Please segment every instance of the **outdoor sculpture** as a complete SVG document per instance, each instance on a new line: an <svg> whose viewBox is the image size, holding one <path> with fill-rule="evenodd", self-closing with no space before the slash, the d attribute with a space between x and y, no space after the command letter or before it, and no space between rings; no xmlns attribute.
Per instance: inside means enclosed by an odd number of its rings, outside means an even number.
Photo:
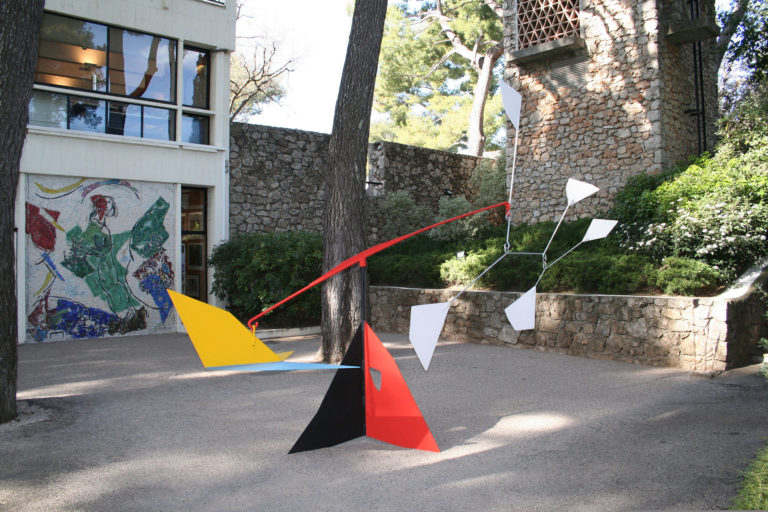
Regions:
<svg viewBox="0 0 768 512"><path fill-rule="evenodd" d="M170 295L205 367L209 369L230 369L252 371L315 369L336 369L336 373L316 414L289 453L293 453L332 446L362 436L367 436L402 447L431 451L439 449L394 360L365 319L366 293L362 293L361 322L340 365L292 363L285 360L291 353L274 353L254 335L258 319L336 274L355 266L359 267L363 287L365 283L365 268L369 257L409 238L441 225L496 208L504 207L507 219L507 236L503 254L448 302L412 306L411 311L409 338L424 369L428 368L451 304L505 257L518 254L537 255L542 258L542 270L534 286L505 309L505 314L515 330L534 329L536 288L545 271L583 243L606 237L617 223L612 220L594 219L582 240L551 263L547 263L547 252L569 208L576 203L598 191L598 187L570 178L566 185L567 205L543 253L510 253L511 206L518 139L521 95L503 82L501 88L504 109L516 130L508 200L436 223L395 239L378 244L347 259L306 286L250 319L248 325L250 332L229 313L169 290ZM374 379L374 371L381 377L379 386Z"/></svg>
<svg viewBox="0 0 768 512"><path fill-rule="evenodd" d="M592 221L582 241L551 263L547 264L547 252L568 210L571 206L597 192L598 188L590 184L573 179L569 179L566 185L567 204L543 252L539 253L528 253L510 252L510 240L511 214L507 213L507 231L503 254L490 265L448 302L412 306L409 333L409 338L425 371L428 370L431 359L451 305L483 276L506 257L512 255L540 256L542 260L542 271L533 287L505 309L505 313L512 327L517 331L533 329L535 325L535 308L536 288L546 270L585 242L602 238L608 235L618 221L597 219ZM504 109L510 121L515 128L515 135L507 205L510 209L513 193L519 130L519 119L521 108L521 95L503 81L500 87Z"/></svg>

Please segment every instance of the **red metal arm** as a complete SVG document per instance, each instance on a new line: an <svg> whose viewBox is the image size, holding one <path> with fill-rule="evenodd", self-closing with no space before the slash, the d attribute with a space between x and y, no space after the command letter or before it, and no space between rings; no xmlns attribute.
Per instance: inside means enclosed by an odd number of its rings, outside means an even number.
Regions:
<svg viewBox="0 0 768 512"><path fill-rule="evenodd" d="M338 273L357 264L365 267L367 258L381 251L399 243L409 238L441 225L455 221L465 217L503 206L505 207L505 213L508 214L511 207L507 201L489 206L442 221L388 241L380 243L365 250L345 260L330 270L301 289L285 298L251 318L247 324L250 329L254 329L258 324L257 320L263 316L313 287Z"/></svg>

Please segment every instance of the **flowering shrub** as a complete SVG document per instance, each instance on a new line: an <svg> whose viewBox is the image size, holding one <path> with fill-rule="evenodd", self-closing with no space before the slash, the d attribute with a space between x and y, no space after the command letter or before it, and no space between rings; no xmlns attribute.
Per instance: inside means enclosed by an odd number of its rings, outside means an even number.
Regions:
<svg viewBox="0 0 768 512"><path fill-rule="evenodd" d="M715 156L704 155L691 161L688 166L674 169L668 173L654 177L637 177L619 194L613 213L621 220L617 235L621 247L631 252L648 255L658 262L670 256L694 259L705 263L720 274L722 282L729 282L768 254L768 147L768 136L763 136L765 142L744 153L738 153L727 143L723 144Z"/></svg>

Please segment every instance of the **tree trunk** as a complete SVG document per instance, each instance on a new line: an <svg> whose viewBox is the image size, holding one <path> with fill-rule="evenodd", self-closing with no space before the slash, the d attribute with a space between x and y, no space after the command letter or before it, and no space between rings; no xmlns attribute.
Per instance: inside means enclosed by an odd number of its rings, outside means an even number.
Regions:
<svg viewBox="0 0 768 512"><path fill-rule="evenodd" d="M479 156L483 155L486 140L483 127L484 121L484 111L491 83L493 70L502 53L501 45L496 45L485 53L478 71L478 80L473 92L473 103L469 121L468 134L468 152L472 155Z"/></svg>
<svg viewBox="0 0 768 512"><path fill-rule="evenodd" d="M332 132L329 145L329 167L325 182L326 201L323 219L324 245L323 271L326 272L342 261L366 248L364 202L367 150L370 119L375 80L386 12L387 0L356 0L349 42L336 105ZM366 291L362 290L360 271L356 266L329 279L323 286L322 299L322 356L325 361L337 362L342 359L348 345L361 322L360 313L361 298Z"/></svg>
<svg viewBox="0 0 768 512"><path fill-rule="evenodd" d="M15 200L21 155L28 118L28 106L32 91L32 85L37 56L38 37L43 9L43 0L26 0L20 1L0 2L0 209L0 310L0 402L0 424L16 418L17 336L17 310L15 268L15 243L25 243L23 226L14 239Z"/></svg>

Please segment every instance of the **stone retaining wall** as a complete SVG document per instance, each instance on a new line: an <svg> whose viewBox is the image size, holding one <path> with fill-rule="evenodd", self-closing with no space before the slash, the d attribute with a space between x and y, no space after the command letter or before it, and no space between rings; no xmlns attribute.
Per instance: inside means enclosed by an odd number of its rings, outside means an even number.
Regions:
<svg viewBox="0 0 768 512"><path fill-rule="evenodd" d="M323 174L327 168L327 158L329 135L305 131L238 123L232 123L230 127L230 233L232 237L242 233L300 230L318 233L322 230L322 210L324 202Z"/></svg>
<svg viewBox="0 0 768 512"><path fill-rule="evenodd" d="M537 296L536 311L537 317L535 330L517 332L509 325L503 310L521 294L510 292L470 292L462 295L450 309L442 335L452 340L529 348L581 356L650 365L678 367L693 371L716 372L752 363L755 356L759 354L758 340L768 332L763 317L765 306L759 293L749 293L736 299L583 295L541 293ZM408 334L411 305L449 301L457 291L382 287L370 287L372 324L375 329Z"/></svg>

